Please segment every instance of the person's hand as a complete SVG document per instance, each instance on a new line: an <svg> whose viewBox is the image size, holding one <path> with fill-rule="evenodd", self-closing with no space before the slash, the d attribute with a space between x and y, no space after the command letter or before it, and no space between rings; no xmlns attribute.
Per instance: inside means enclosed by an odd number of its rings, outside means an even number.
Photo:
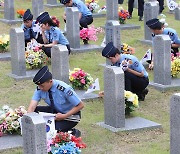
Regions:
<svg viewBox="0 0 180 154"><path fill-rule="evenodd" d="M128 67L128 65L129 64L126 63L122 64L122 69L124 72L127 71Z"/></svg>
<svg viewBox="0 0 180 154"><path fill-rule="evenodd" d="M153 70L154 65L153 62L150 64L149 65L149 69L152 70Z"/></svg>
<svg viewBox="0 0 180 154"><path fill-rule="evenodd" d="M61 113L57 113L55 116L55 120L60 121L60 120L64 120L66 117L66 115Z"/></svg>

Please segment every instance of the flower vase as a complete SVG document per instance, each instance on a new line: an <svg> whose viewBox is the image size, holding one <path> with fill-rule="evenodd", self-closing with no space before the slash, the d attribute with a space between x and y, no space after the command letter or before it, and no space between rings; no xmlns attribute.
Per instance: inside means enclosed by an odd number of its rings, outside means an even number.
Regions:
<svg viewBox="0 0 180 154"><path fill-rule="evenodd" d="M120 25L121 24L125 24L125 19L121 18L119 18Z"/></svg>

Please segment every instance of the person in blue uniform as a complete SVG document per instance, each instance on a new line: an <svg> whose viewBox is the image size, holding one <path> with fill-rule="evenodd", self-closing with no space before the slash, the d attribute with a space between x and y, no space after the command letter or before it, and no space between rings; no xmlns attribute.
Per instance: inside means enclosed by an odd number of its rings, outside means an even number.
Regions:
<svg viewBox="0 0 180 154"><path fill-rule="evenodd" d="M180 40L176 31L177 30L175 30L171 28L164 28L163 22L162 24L159 20L160 19L154 18L152 19L147 21L146 24L151 30L152 32L152 40L155 36L156 35L161 35L159 34L169 35L169 36L171 40L171 53L175 54L174 55L174 56L178 56L176 55L179 51L179 49L178 49L180 46ZM153 69L153 61L152 59L149 63L150 63L149 68L152 69ZM152 58L153 59L153 55Z"/></svg>
<svg viewBox="0 0 180 154"><path fill-rule="evenodd" d="M27 9L23 16L23 24L21 26L22 30L23 28L25 41L25 46L27 46L27 43L31 41L31 39L35 39L38 43L43 43L42 36L38 33L33 30L33 27L35 27L35 21L33 21L33 15L31 13L30 9Z"/></svg>
<svg viewBox="0 0 180 154"><path fill-rule="evenodd" d="M51 57L51 50L52 46L56 45L57 44L61 44L66 46L69 52L69 55L71 51L70 47L69 42L65 36L64 36L62 32L53 21L49 15L48 12L43 12L39 17L38 15L36 22L39 22L37 23L41 24L42 37L44 42L44 44L40 44L40 46L44 51L48 57Z"/></svg>
<svg viewBox="0 0 180 154"><path fill-rule="evenodd" d="M78 121L70 121L66 119L72 115L76 115L77 120L80 120L81 115L80 114L81 110L84 106L84 104L72 88L72 87L62 81L58 80L52 79L52 75L49 71L48 66L43 66L34 77L33 80L34 83L37 84L37 88L34 92L32 99L28 108L28 112L42 112L55 113L55 126L56 130L66 132L70 130L75 127L78 123ZM47 102L47 106L39 106L38 104L41 99L45 101L46 104ZM76 130L78 129L73 129Z"/></svg>
<svg viewBox="0 0 180 154"><path fill-rule="evenodd" d="M81 27L84 28L88 28L88 24L89 26L93 21L92 13L91 12L84 3L80 0L60 0L60 3L64 4L67 7L77 7L80 13L79 14L79 22ZM64 17L63 17L66 22L66 16L64 13Z"/></svg>
<svg viewBox="0 0 180 154"><path fill-rule="evenodd" d="M130 91L136 94L137 94L138 98L140 101L144 101L146 94L147 96L148 91L149 90L145 88L147 87L149 83L148 74L145 69L144 67L135 56L128 54L121 54L119 50L115 47L114 46L112 42L111 42L106 45L106 46L102 51L102 56L107 58L111 61L113 66L121 67L124 72L125 86L125 90Z"/></svg>
<svg viewBox="0 0 180 154"><path fill-rule="evenodd" d="M143 21L143 17L144 7L144 0L138 0L138 11L139 21ZM128 0L128 10L129 14L128 19L131 19L132 17L133 10L134 4L134 0Z"/></svg>

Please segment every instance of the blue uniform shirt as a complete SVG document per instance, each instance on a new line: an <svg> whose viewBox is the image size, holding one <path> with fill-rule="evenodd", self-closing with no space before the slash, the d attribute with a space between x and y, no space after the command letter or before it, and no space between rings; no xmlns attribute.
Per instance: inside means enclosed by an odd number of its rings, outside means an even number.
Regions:
<svg viewBox="0 0 180 154"><path fill-rule="evenodd" d="M148 77L148 74L144 67L135 56L126 54L121 54L120 57L119 61L112 65L120 67L120 65L122 62L123 61L126 59L127 60L131 60L132 62L133 63L128 66L130 69L131 69L141 73L142 71L144 73L144 77Z"/></svg>
<svg viewBox="0 0 180 154"><path fill-rule="evenodd" d="M170 28L164 28L163 33L161 34L168 35L169 35L170 39L171 39L172 43L179 44L180 44L180 40L177 33L174 29ZM156 34L152 34L153 38L155 35Z"/></svg>
<svg viewBox="0 0 180 154"><path fill-rule="evenodd" d="M25 40L28 40L32 39L30 35L30 30L32 30L32 34L34 39L37 33L33 31L33 28L35 24L35 21L32 22L32 27L29 28L27 27L23 24L22 23L21 27L24 31L24 34Z"/></svg>
<svg viewBox="0 0 180 154"><path fill-rule="evenodd" d="M66 113L72 109L74 107L78 105L81 101L79 97L77 95L72 88L72 87L61 81L53 79L53 84L50 90L52 91L52 95L54 103L55 110L61 113ZM42 98L48 105L52 105L51 104L49 97L49 93L41 90L36 89L32 98L32 100L38 101L39 102Z"/></svg>
<svg viewBox="0 0 180 154"><path fill-rule="evenodd" d="M80 13L82 13L82 15L83 17L88 16L93 14L91 12L84 3L80 0L72 0L73 4L72 3L72 7L77 7Z"/></svg>
<svg viewBox="0 0 180 154"><path fill-rule="evenodd" d="M68 45L69 44L68 40L66 38L58 27L54 27L52 26L51 25L50 30L46 30L45 33L45 35L48 41L48 43L53 43L51 42L56 41L59 43L57 44Z"/></svg>

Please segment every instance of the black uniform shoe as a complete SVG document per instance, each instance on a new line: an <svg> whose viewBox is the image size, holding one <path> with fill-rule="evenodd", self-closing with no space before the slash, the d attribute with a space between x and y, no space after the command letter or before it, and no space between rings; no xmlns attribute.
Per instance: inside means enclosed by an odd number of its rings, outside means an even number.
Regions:
<svg viewBox="0 0 180 154"><path fill-rule="evenodd" d="M71 134L78 138L79 137L81 136L81 132L77 129L73 128L72 131L72 133Z"/></svg>
<svg viewBox="0 0 180 154"><path fill-rule="evenodd" d="M143 21L143 16L139 16L139 21Z"/></svg>
<svg viewBox="0 0 180 154"><path fill-rule="evenodd" d="M145 96L148 94L149 90L148 89L144 89L140 95L138 95L138 100L140 101L144 101L145 100Z"/></svg>

